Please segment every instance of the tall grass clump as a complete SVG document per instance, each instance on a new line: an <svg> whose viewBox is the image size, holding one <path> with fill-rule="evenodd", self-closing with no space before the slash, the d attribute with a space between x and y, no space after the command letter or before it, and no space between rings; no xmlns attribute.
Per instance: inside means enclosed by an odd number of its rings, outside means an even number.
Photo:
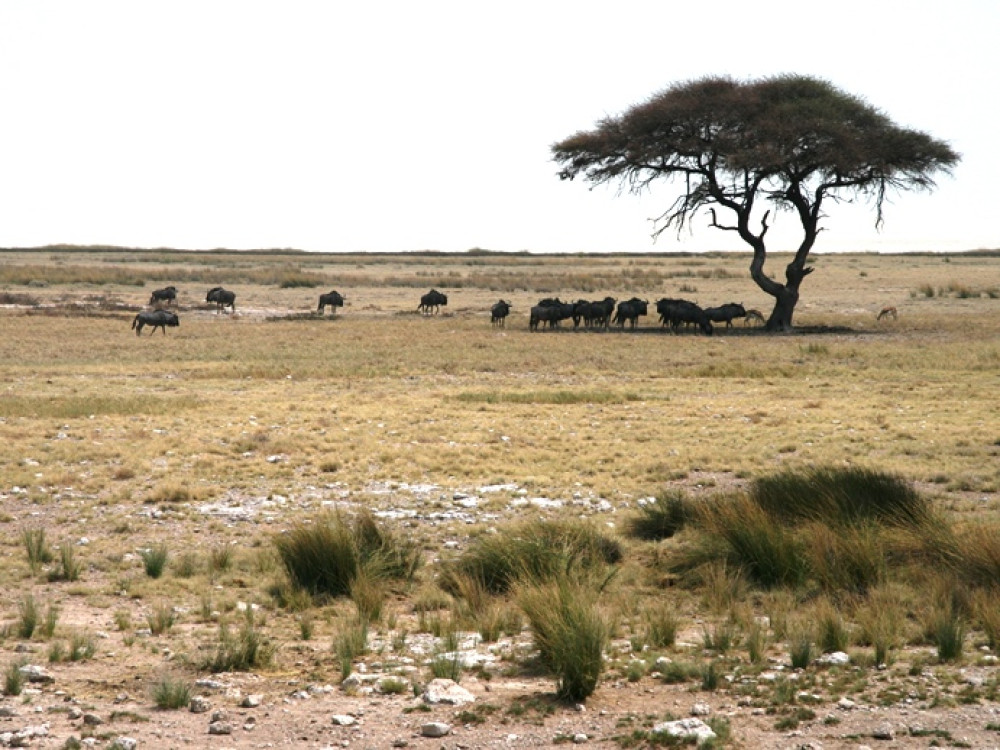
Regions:
<svg viewBox="0 0 1000 750"><path fill-rule="evenodd" d="M875 470L859 467L817 467L811 469L788 471L755 480L749 490L750 496L759 506L774 516L795 523L815 520L841 525L869 521L908 526L919 526L926 521L931 512L930 502L899 476Z"/></svg>
<svg viewBox="0 0 1000 750"><path fill-rule="evenodd" d="M18 617L15 628L15 632L18 637L24 639L30 639L33 635L39 623L39 611L33 595L27 594L22 598L18 604Z"/></svg>
<svg viewBox="0 0 1000 750"><path fill-rule="evenodd" d="M637 512L627 520L626 533L633 538L649 540L659 540L672 537L683 528L690 515L690 503L681 492L665 492L658 495L655 500L639 506Z"/></svg>
<svg viewBox="0 0 1000 750"><path fill-rule="evenodd" d="M274 541L279 557L291 583L315 596L346 596L351 594L352 586L359 575L365 575L374 580L411 580L421 561L419 548L413 543L399 538L378 524L370 513L363 512L351 521L338 513L321 517L311 524L301 523L286 533L275 536Z"/></svg>
<svg viewBox="0 0 1000 750"><path fill-rule="evenodd" d="M871 588L885 583L888 571L888 552L886 536L881 528L871 520L834 527L822 522L814 522L806 525L802 532L804 542L803 547L810 575L824 591L831 595L848 594L863 594Z"/></svg>
<svg viewBox="0 0 1000 750"><path fill-rule="evenodd" d="M601 532L588 523L559 521L531 521L511 526L495 534L479 536L463 556L444 568L441 579L441 587L449 593L457 594L456 578L462 576L475 579L491 594L507 593L517 582L543 583L570 574L581 576L591 573L600 574L623 559L624 554L621 542Z"/></svg>
<svg viewBox="0 0 1000 750"><path fill-rule="evenodd" d="M643 610L642 619L644 641L652 648L660 649L673 647L676 641L677 634L681 624L675 606L667 603L658 603Z"/></svg>
<svg viewBox="0 0 1000 750"><path fill-rule="evenodd" d="M817 604L814 616L816 632L816 642L823 653L841 652L846 651L850 643L850 630L847 622L835 606L828 600L822 600Z"/></svg>
<svg viewBox="0 0 1000 750"><path fill-rule="evenodd" d="M22 540L30 568L33 574L37 573L41 565L50 563L54 559L53 554L45 538L45 530L41 528L24 528L22 532Z"/></svg>
<svg viewBox="0 0 1000 750"><path fill-rule="evenodd" d="M740 494L704 504L699 510L697 525L711 537L724 542L722 553L730 564L739 569L751 580L764 587L800 585L806 577L807 569L801 544L788 526L777 521L775 517L747 495Z"/></svg>
<svg viewBox="0 0 1000 750"><path fill-rule="evenodd" d="M156 579L160 578L164 572L169 553L165 544L159 544L152 547L142 550L140 554L146 574L151 578Z"/></svg>
<svg viewBox="0 0 1000 750"><path fill-rule="evenodd" d="M951 557L952 566L959 579L973 586L991 588L1000 588L1000 529L996 524L976 523L956 532L955 536L954 553Z"/></svg>
<svg viewBox="0 0 1000 750"><path fill-rule="evenodd" d="M65 544L60 547L59 554L59 567L50 571L48 576L50 581L64 581L73 582L78 581L82 570L82 566L76 558L72 545Z"/></svg>
<svg viewBox="0 0 1000 750"><path fill-rule="evenodd" d="M924 620L924 627L925 635L936 647L939 661L944 662L958 661L961 657L963 652L966 627L964 618L950 602L939 602L931 607Z"/></svg>
<svg viewBox="0 0 1000 750"><path fill-rule="evenodd" d="M582 701L594 692L603 668L603 655L610 638L609 623L597 606L597 593L593 588L573 583L565 578L548 583L525 585L518 590L516 598L527 616L535 645L539 650L541 664L557 679L557 694L562 699L570 701Z"/></svg>
<svg viewBox="0 0 1000 750"><path fill-rule="evenodd" d="M259 629L252 606L247 606L240 630L234 635L224 623L220 624L220 639L215 654L204 663L204 667L214 673L236 671L244 671L267 666L272 662L275 648L269 638Z"/></svg>
<svg viewBox="0 0 1000 750"><path fill-rule="evenodd" d="M169 676L164 676L155 683L151 691L154 704L160 709L169 710L184 708L191 702L191 687L187 681Z"/></svg>
<svg viewBox="0 0 1000 750"><path fill-rule="evenodd" d="M28 663L23 658L9 663L4 672L4 694L10 696L15 696L20 695L23 690L26 679L20 668Z"/></svg>
<svg viewBox="0 0 1000 750"><path fill-rule="evenodd" d="M353 669L354 660L368 651L368 637L369 623L363 618L359 618L335 635L332 646L334 655L340 666L340 672L342 680L349 676Z"/></svg>
<svg viewBox="0 0 1000 750"><path fill-rule="evenodd" d="M872 646L874 653L875 665L885 665L890 663L893 650L899 647L903 639L907 609L896 589L886 586L870 592L863 606L859 608L855 616L858 626L858 642L862 645Z"/></svg>

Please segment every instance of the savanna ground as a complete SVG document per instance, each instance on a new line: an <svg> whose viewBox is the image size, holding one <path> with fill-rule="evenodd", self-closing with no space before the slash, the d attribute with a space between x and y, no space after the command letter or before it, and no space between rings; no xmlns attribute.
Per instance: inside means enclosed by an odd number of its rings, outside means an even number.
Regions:
<svg viewBox="0 0 1000 750"><path fill-rule="evenodd" d="M660 332L652 307L636 333L528 332L527 311L539 298L684 297L706 306L736 301L768 313L767 298L748 280L748 256L335 255L54 249L0 253L0 549L1 666L7 677L0 732L49 724L32 746L69 748L90 737L100 748L128 735L144 747L434 747L545 746L578 740L595 746L628 747L665 742L647 728L702 703L723 734L717 744L737 747L1000 746L996 660L978 620L969 618L960 657L942 660L920 629L922 609L942 585L930 570L895 597L906 621L889 664L874 664L850 605L816 592L762 589L721 565L694 582L680 579L666 561L689 540L642 541L623 533L642 502L672 493L708 500L785 469L858 466L896 474L914 485L957 528L1000 524L1000 415L996 407L1000 346L1000 259L996 255L820 256L804 288L793 335L769 335L740 323L711 337ZM614 625L600 682L582 706L556 700L554 682L531 658L532 634L511 597L498 602L510 626L479 644L456 599L436 585L442 568L488 534L536 518L588 522L621 540L625 555L599 603ZM375 690L342 687L344 637L358 616L351 598L309 599L288 584L274 540L295 525L362 509L420 548L424 562L411 581L399 583L369 631L369 645L347 664L383 680ZM843 608L850 664L791 669L792 641L832 603ZM428 707L414 697L435 674L435 656L450 647L469 652L459 683L477 696L474 705ZM176 285L180 327L136 338L129 324L157 287ZM184 687L228 712L232 735L208 735L208 715L156 707L155 692ZM211 656L249 620L268 659L219 674ZM680 626L673 644L652 646L642 624L667 607ZM235 314L219 314L204 302L206 289L221 284L237 293ZM41 665L55 677L51 684L9 684L21 664ZM418 297L433 286L450 296L440 315L418 315ZM315 316L316 297L333 288L347 296L346 308ZM488 309L501 296L514 304L505 329L491 328ZM443 739L422 738L418 728L431 719L454 726ZM653 667L660 656L691 669L671 680ZM752 624L763 625L764 657L749 658ZM162 576L147 574L150 549L168 555ZM48 554L29 560L28 539L43 532ZM896 306L899 320L875 321L879 309ZM259 708L239 706L247 693L263 696ZM333 714L353 715L355 725L333 726ZM40 624L23 629L32 606Z"/></svg>

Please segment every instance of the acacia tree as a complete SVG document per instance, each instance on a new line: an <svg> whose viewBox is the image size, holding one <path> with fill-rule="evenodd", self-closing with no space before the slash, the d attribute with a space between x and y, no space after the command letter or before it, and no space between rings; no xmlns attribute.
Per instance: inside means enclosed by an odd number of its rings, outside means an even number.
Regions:
<svg viewBox="0 0 1000 750"><path fill-rule="evenodd" d="M786 75L742 83L726 77L711 77L674 85L620 115L601 120L593 130L579 132L551 147L563 180L581 176L593 184L617 183L635 194L649 188L655 180L679 178L684 190L655 222L654 238L671 226L679 232L700 212L707 212L714 228L735 232L752 248L751 277L776 302L767 324L767 330L790 330L801 283L814 267L805 265L822 227L824 203L866 198L874 202L877 228L882 225L885 196L893 190L933 189L935 172L949 172L961 157L946 143L921 132L896 126L887 116L855 96L844 93L823 80L797 75ZM796 213L802 228L802 238L781 284L764 271L767 252L765 241L772 209ZM721 220L714 208L724 209Z"/></svg>

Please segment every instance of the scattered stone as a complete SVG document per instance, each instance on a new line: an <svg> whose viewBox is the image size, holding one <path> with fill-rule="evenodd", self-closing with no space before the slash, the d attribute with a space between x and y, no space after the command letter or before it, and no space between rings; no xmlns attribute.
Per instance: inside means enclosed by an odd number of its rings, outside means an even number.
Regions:
<svg viewBox="0 0 1000 750"><path fill-rule="evenodd" d="M222 721L214 721L209 724L208 733L211 735L228 735L232 734L233 728L228 722Z"/></svg>
<svg viewBox="0 0 1000 750"><path fill-rule="evenodd" d="M35 665L24 665L19 668L20 673L28 682L35 683L51 683L55 680L54 676L42 667Z"/></svg>
<svg viewBox="0 0 1000 750"><path fill-rule="evenodd" d="M402 748L408 746L408 741L402 738L398 738L392 741L392 747L397 748Z"/></svg>
<svg viewBox="0 0 1000 750"><path fill-rule="evenodd" d="M211 703L205 696L196 695L191 698L189 705L190 712L195 713L207 713L211 708Z"/></svg>
<svg viewBox="0 0 1000 750"><path fill-rule="evenodd" d="M670 666L673 662L670 658L663 656L659 656L656 660L653 665L653 670L661 673L665 672Z"/></svg>
<svg viewBox="0 0 1000 750"><path fill-rule="evenodd" d="M136 750L137 746L137 740L133 738L125 736L120 736L109 747L113 750ZM86 742L85 738L82 742Z"/></svg>
<svg viewBox="0 0 1000 750"><path fill-rule="evenodd" d="M15 710L12 706L2 705L0 708L0 718L11 718L17 715ZM80 709L76 709L77 711Z"/></svg>
<svg viewBox="0 0 1000 750"><path fill-rule="evenodd" d="M872 733L872 738L879 740L893 740L895 735L894 731L891 725L887 723L883 723L874 729Z"/></svg>
<svg viewBox="0 0 1000 750"><path fill-rule="evenodd" d="M452 728L449 724L441 722L429 722L421 726L421 735L425 737L438 738L443 737L449 734Z"/></svg>
<svg viewBox="0 0 1000 750"><path fill-rule="evenodd" d="M841 666L849 664L850 658L847 653L840 651L833 652L824 654L817 659L817 663L834 666Z"/></svg>
<svg viewBox="0 0 1000 750"><path fill-rule="evenodd" d="M837 703L838 708L845 710L851 710L856 707L856 703L853 701L843 696Z"/></svg>
<svg viewBox="0 0 1000 750"><path fill-rule="evenodd" d="M433 680L428 684L422 697L425 702L431 704L445 704L458 706L475 702L475 696L452 680L439 678Z"/></svg>
<svg viewBox="0 0 1000 750"><path fill-rule="evenodd" d="M248 708L255 708L260 706L263 700L263 696L260 694L249 694L243 698L240 704L241 707Z"/></svg>
<svg viewBox="0 0 1000 750"><path fill-rule="evenodd" d="M711 708L709 704L705 703L697 703L692 706L690 712L691 716L708 716L711 712Z"/></svg>
<svg viewBox="0 0 1000 750"><path fill-rule="evenodd" d="M574 744L582 744L586 743L589 738L587 734L581 732L574 734L572 740Z"/></svg>
<svg viewBox="0 0 1000 750"><path fill-rule="evenodd" d="M337 726L353 726L356 722L355 717L348 715L340 714L332 715L332 723Z"/></svg>
<svg viewBox="0 0 1000 750"><path fill-rule="evenodd" d="M224 722L229 718L225 710L220 709L215 711L211 714L210 721L212 723L220 722Z"/></svg>
<svg viewBox="0 0 1000 750"><path fill-rule="evenodd" d="M99 726L105 723L105 722L101 717L96 714L92 713L85 713L82 718L83 718L83 723L88 726Z"/></svg>
<svg viewBox="0 0 1000 750"><path fill-rule="evenodd" d="M655 733L664 733L670 736L687 739L694 738L698 744L716 739L717 735L709 726L699 719L692 718L658 723L651 729Z"/></svg>
<svg viewBox="0 0 1000 750"><path fill-rule="evenodd" d="M221 681L208 678L196 680L195 685L201 688L215 690L222 690L228 686Z"/></svg>

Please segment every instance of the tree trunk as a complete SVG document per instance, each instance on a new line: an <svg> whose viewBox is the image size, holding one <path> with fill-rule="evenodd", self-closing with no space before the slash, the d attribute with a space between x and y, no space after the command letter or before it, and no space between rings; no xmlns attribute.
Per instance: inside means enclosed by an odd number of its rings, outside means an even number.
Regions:
<svg viewBox="0 0 1000 750"><path fill-rule="evenodd" d="M765 327L767 331L782 332L792 331L792 320L795 308L799 299L799 288L802 281L814 268L803 265L807 254L800 252L797 257L786 268L786 284L782 285L775 283L768 289L763 290L775 297L775 305Z"/></svg>
<svg viewBox="0 0 1000 750"><path fill-rule="evenodd" d="M765 327L766 331L779 332L788 332L792 330L792 319L795 307L798 301L799 295L797 289L793 290L784 285L780 294L775 295L775 305Z"/></svg>

